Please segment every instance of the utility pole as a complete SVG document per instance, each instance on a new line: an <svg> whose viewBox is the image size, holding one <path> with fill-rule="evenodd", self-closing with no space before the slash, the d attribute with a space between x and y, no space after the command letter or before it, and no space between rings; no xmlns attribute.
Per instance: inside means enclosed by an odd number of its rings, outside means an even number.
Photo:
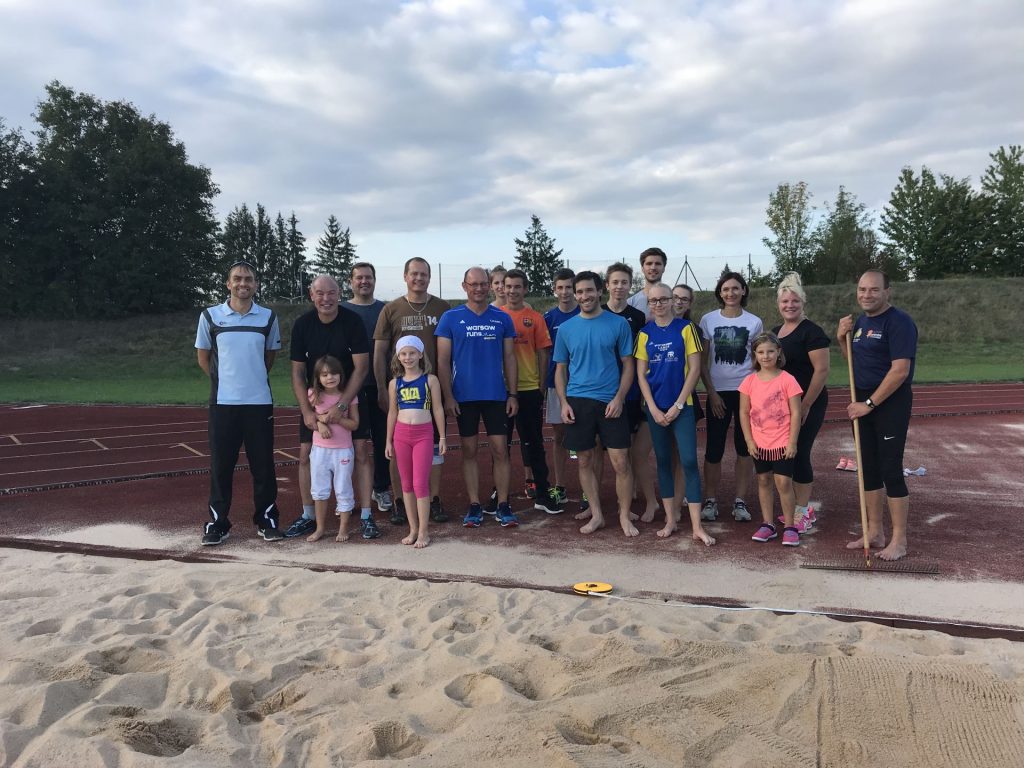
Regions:
<svg viewBox="0 0 1024 768"><path fill-rule="evenodd" d="M681 278L685 278L689 275L688 281L692 282L694 288L699 291L703 290L700 285L695 272L693 270L688 261L688 255L684 254L684 263L678 274L676 279L673 285L679 284Z"/></svg>

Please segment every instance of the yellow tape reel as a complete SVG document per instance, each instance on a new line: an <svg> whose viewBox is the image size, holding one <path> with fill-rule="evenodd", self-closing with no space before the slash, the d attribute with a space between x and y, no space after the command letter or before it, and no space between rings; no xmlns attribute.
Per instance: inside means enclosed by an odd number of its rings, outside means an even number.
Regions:
<svg viewBox="0 0 1024 768"><path fill-rule="evenodd" d="M596 582L581 582L573 585L573 591L577 594L581 595L598 594L609 594L612 590L612 585L606 583Z"/></svg>

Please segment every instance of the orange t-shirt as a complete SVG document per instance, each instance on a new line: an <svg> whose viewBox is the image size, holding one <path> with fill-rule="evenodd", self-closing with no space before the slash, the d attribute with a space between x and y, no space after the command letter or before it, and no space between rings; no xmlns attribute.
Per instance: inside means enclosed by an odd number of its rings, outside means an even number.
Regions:
<svg viewBox="0 0 1024 768"><path fill-rule="evenodd" d="M752 437L758 448L767 450L785 448L788 442L790 429L790 398L801 395L803 391L796 379L789 372L781 371L780 375L769 381L761 381L755 372L747 376L739 386L739 391L750 397L750 411L749 418Z"/></svg>
<svg viewBox="0 0 1024 768"><path fill-rule="evenodd" d="M541 314L528 306L516 311L510 310L507 306L501 308L512 318L516 333L514 345L518 371L518 391L539 390L541 372L538 365L537 350L550 349L553 345L547 326Z"/></svg>

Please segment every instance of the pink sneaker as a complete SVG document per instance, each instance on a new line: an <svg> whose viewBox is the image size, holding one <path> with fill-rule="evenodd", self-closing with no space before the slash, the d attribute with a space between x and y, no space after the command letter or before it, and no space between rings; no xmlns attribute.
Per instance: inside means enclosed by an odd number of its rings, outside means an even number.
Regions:
<svg viewBox="0 0 1024 768"><path fill-rule="evenodd" d="M796 527L788 527L784 529L782 540L782 544L785 546L789 546L793 547L800 546L800 535Z"/></svg>
<svg viewBox="0 0 1024 768"><path fill-rule="evenodd" d="M836 466L836 470L846 470L849 462L849 458L842 456Z"/></svg>
<svg viewBox="0 0 1024 768"><path fill-rule="evenodd" d="M762 523L756 532L751 537L753 541L762 542L766 542L776 538L778 534L774 526L767 523Z"/></svg>
<svg viewBox="0 0 1024 768"><path fill-rule="evenodd" d="M808 522L812 525L816 524L817 520L817 514L815 509L812 505L808 504L804 519L810 521Z"/></svg>

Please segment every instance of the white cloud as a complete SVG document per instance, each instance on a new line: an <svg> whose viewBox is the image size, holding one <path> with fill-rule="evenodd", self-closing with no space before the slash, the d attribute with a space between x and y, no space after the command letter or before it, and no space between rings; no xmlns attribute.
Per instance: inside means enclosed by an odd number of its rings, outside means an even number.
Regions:
<svg viewBox="0 0 1024 768"><path fill-rule="evenodd" d="M446 228L454 239L467 227L508 225L510 240L537 211L555 235L562 225L670 229L705 249L743 247L759 251L766 197L779 181L807 180L819 203L832 197L841 183L871 207L883 206L903 164L977 179L997 146L1019 142L1024 126L1019 80L1024 67L1024 6L1017 0L961 4L932 0L851 0L847 2L659 2L446 0L407 2L191 2L171 4L29 3L5 2L5 22L0 32L0 68L17 75L0 95L0 117L31 130L30 112L52 78L105 99L127 99L171 124L194 160L209 166L222 190L221 209L261 201L271 210L298 211L311 241L329 213L336 213L355 235Z"/></svg>

